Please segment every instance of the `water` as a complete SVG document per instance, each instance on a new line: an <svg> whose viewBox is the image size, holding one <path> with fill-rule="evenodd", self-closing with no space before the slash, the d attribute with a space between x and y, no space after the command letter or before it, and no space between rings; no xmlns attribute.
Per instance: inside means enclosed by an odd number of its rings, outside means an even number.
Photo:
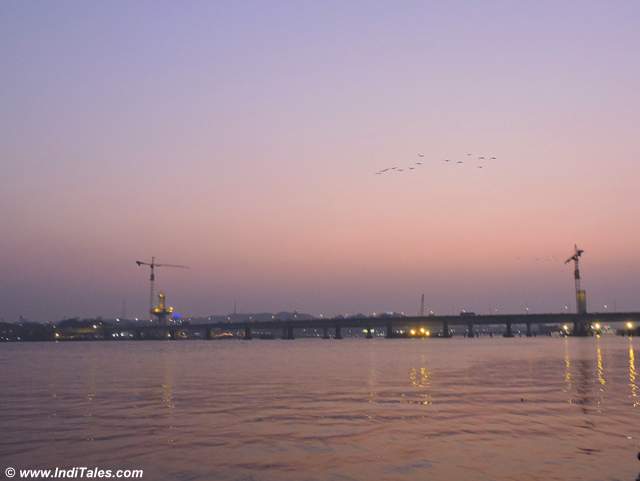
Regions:
<svg viewBox="0 0 640 481"><path fill-rule="evenodd" d="M635 480L640 470L640 380L639 339L613 338L564 339L539 337L531 339L320 340L33 343L0 345L0 467L99 466L109 468L143 468L147 480L519 480Z"/></svg>

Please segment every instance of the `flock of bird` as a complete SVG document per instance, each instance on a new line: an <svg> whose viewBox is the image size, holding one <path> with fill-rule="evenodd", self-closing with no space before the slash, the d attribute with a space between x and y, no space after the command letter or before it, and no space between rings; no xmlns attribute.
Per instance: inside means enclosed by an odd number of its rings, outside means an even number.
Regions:
<svg viewBox="0 0 640 481"><path fill-rule="evenodd" d="M387 167L374 173L377 175L382 175L396 173L410 172L416 170L425 163L424 159L425 155L421 153L417 153L418 160L406 167L402 168L396 166L392 167ZM498 157L481 155L474 158L474 154L468 152L465 160L442 159L442 162L458 165L465 164L466 159L467 164L472 164L473 161L480 162L488 160L496 160ZM484 165L476 165L476 168L483 169Z"/></svg>

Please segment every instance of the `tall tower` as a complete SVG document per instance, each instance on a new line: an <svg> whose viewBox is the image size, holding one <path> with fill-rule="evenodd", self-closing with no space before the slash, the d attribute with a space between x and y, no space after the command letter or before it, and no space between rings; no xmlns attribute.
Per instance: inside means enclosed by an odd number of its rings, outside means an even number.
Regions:
<svg viewBox="0 0 640 481"><path fill-rule="evenodd" d="M584 252L575 245L574 248L574 255L569 258L565 261L565 264L569 263L573 261L574 263L574 278L575 282L576 304L577 314L582 315L587 314L586 291L581 288L581 279L579 261L580 258Z"/></svg>
<svg viewBox="0 0 640 481"><path fill-rule="evenodd" d="M421 296L420 308L419 312L419 316L423 317L424 315L424 298L425 300L424 292Z"/></svg>
<svg viewBox="0 0 640 481"><path fill-rule="evenodd" d="M581 279L579 261L584 251L580 249L575 244L574 249L574 255L567 259L564 264L567 264L573 261L574 265L575 294L576 296L576 311L579 316L584 316L587 312L587 308L586 291L581 288ZM574 326L573 335L578 336L586 336L591 333L587 322L579 317L574 322Z"/></svg>

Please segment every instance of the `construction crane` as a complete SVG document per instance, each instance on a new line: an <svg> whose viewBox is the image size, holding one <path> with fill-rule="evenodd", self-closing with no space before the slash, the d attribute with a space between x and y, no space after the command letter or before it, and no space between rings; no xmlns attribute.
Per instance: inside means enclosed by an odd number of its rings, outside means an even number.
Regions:
<svg viewBox="0 0 640 481"><path fill-rule="evenodd" d="M138 267L144 266L148 266L150 269L150 291L149 310L153 309L154 297L155 272L155 268L162 267L166 267L188 269L189 267L184 265L168 264L160 264L155 262L155 257L152 257L150 263L142 261L135 261Z"/></svg>
<svg viewBox="0 0 640 481"><path fill-rule="evenodd" d="M575 286L576 296L577 314L586 314L586 295L585 291L581 289L581 280L579 264L579 260L584 252L584 250L578 248L577 245L574 245L574 254L565 261L565 265L573 261L575 266L574 272Z"/></svg>

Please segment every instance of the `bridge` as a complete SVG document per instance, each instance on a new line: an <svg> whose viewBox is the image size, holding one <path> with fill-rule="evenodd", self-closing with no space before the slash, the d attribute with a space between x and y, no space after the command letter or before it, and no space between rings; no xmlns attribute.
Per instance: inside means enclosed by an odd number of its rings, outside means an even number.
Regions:
<svg viewBox="0 0 640 481"><path fill-rule="evenodd" d="M387 317L319 318L307 320L287 320L223 322L187 325L155 326L151 325L132 328L120 328L113 326L104 326L106 340L112 338L115 331L133 331L136 339L156 339L159 331L164 333L163 337L177 339L181 333L186 335L198 333L197 338L212 339L216 337L216 332L237 332L245 339L252 339L255 332L271 332L273 336L285 339L294 339L294 329L321 330L324 338L343 339L343 329L354 329L361 330L367 338L372 338L375 332L384 332L384 337L389 338L402 337L402 333L412 329L428 328L434 330L434 337L450 338L454 327L463 326L466 337L474 337L477 333L477 326L504 326L503 337L514 337L513 325L524 325L527 337L534 335L533 326L540 325L559 325L567 327L566 333L575 336L585 336L592 335L595 325L609 323L623 323L629 334L640 334L640 312L603 312L578 314L566 313L528 314L463 315L396 317Z"/></svg>

